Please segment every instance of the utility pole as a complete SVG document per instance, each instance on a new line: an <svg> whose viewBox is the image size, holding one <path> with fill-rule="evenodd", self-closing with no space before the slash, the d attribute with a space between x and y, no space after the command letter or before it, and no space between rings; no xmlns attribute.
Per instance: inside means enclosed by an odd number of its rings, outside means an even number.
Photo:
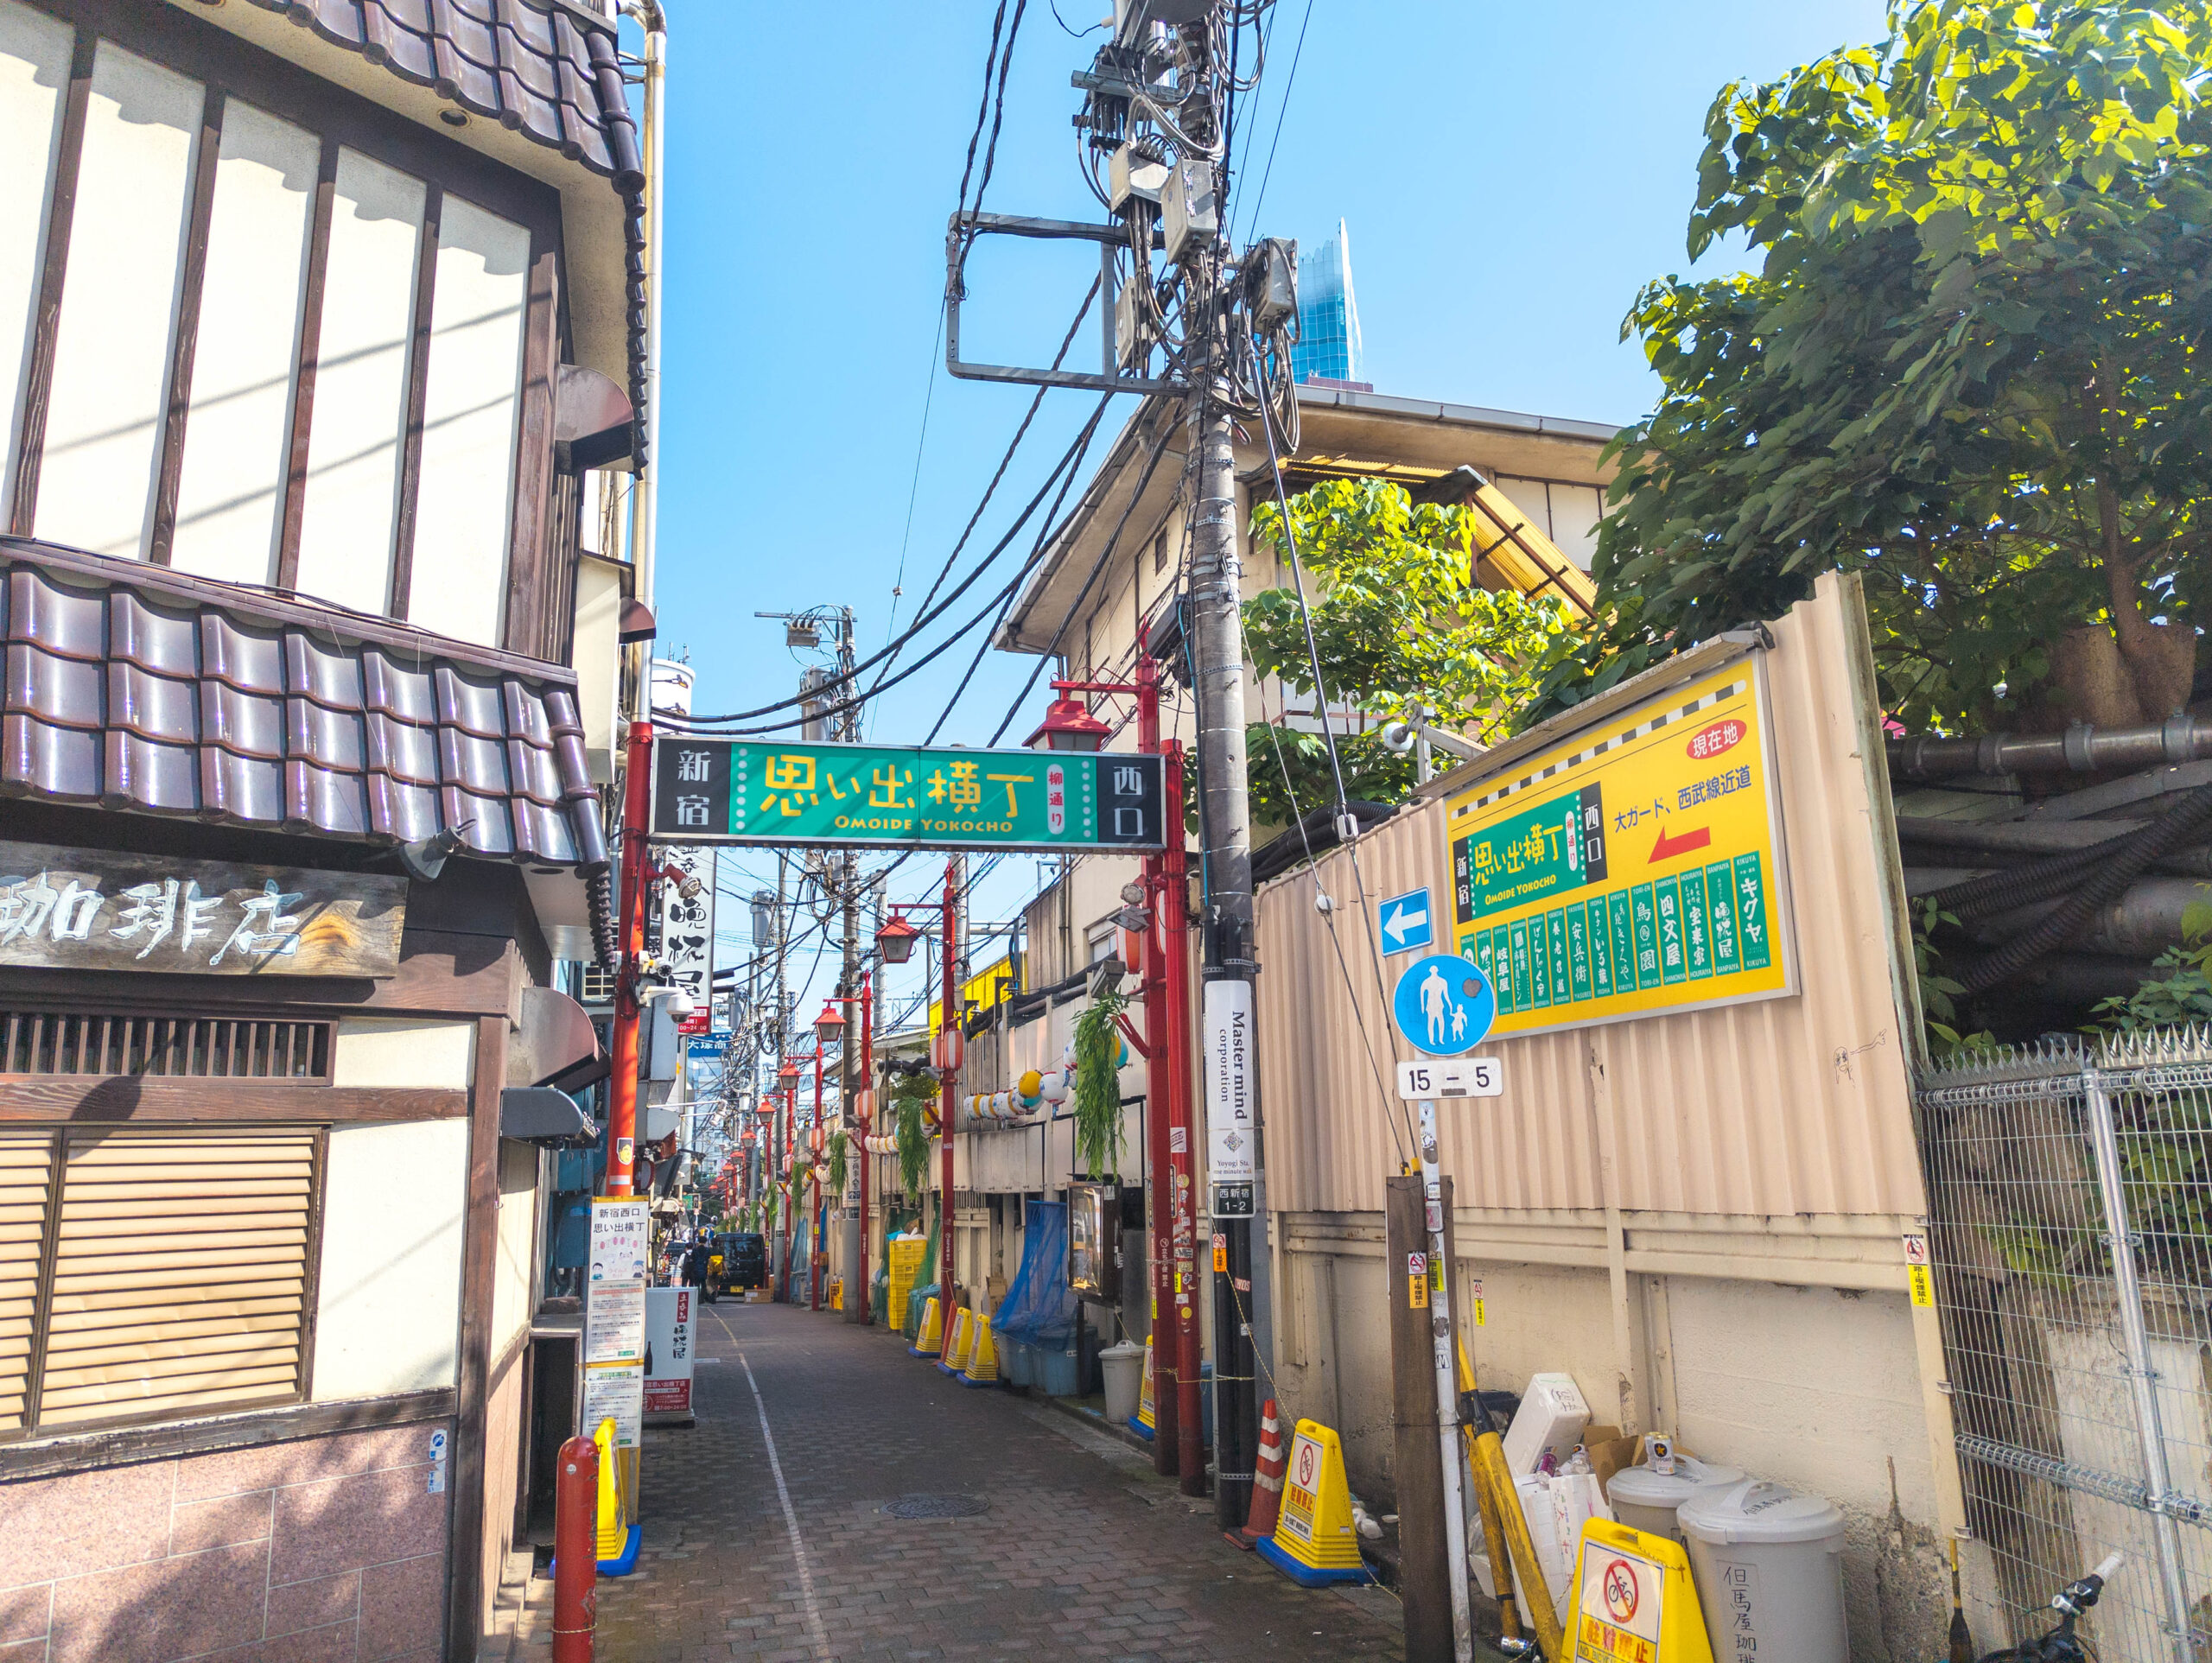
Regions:
<svg viewBox="0 0 2212 1663"><path fill-rule="evenodd" d="M1253 1184L1223 1181L1218 1108L1237 1097L1251 1122L1250 1097L1253 907L1241 616L1241 561L1237 550L1231 412L1213 388L1222 347L1214 304L1192 315L1186 301L1193 359L1185 424L1197 459L1197 485L1190 512L1192 644L1195 670L1201 831L1211 902L1202 932L1203 1014L1208 1075L1209 1169L1214 1228L1227 1235L1226 1274L1217 1262L1214 1281L1217 1521L1234 1530L1249 1517L1256 1449L1254 1353L1248 1304L1252 1281ZM1187 268L1190 295L1214 297L1219 287L1217 257L1209 251ZM1230 1040L1241 1078L1224 1078L1220 1031L1241 1023L1243 1032Z"/></svg>
<svg viewBox="0 0 2212 1663"><path fill-rule="evenodd" d="M1216 1514L1225 1531L1247 1520L1256 1450L1252 1226L1259 1187L1260 1126L1253 1060L1253 918L1233 422L1240 414L1295 447L1296 399L1288 357L1297 313L1294 247L1269 238L1234 257L1227 240L1228 109L1241 30L1255 26L1260 8L1229 0L1115 0L1112 35L1076 82L1089 96L1077 121L1093 187L1110 214L1103 225L962 210L948 224L945 339L948 371L959 378L1179 397L1192 469L1185 632L1193 671L1201 831L1208 907L1201 922L1208 1206L1216 1232L1213 1287ZM1101 246L1102 369L1097 372L973 364L959 356L966 256L982 235L1097 242ZM1172 282L1158 275L1155 255L1171 269Z"/></svg>

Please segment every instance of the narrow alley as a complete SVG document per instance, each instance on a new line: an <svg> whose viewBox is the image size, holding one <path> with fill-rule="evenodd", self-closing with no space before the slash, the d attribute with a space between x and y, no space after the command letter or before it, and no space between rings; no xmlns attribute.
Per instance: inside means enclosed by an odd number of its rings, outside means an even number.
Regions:
<svg viewBox="0 0 2212 1663"><path fill-rule="evenodd" d="M598 1663L779 1663L955 1658L1213 1660L1402 1657L1395 1598L1382 1589L1304 1590L1222 1540L1209 1503L1185 1499L1136 1451L1046 1404L1001 1390L962 1389L883 1331L780 1305L721 1302L700 1323L695 1427L646 1433L641 1504L645 1536L635 1575L599 1582ZM518 1660L550 1658L550 1580L536 1580L510 1656ZM925 1496L981 1503L971 1516L899 1518L888 1507Z"/></svg>

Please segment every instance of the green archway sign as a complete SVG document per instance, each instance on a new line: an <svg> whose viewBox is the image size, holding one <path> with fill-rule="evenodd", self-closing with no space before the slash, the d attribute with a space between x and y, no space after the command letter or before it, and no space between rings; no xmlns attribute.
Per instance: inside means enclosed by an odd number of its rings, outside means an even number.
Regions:
<svg viewBox="0 0 2212 1663"><path fill-rule="evenodd" d="M650 837L664 844L844 846L1055 853L1088 849L1156 850L1166 846L1161 759L1135 754L778 743L656 734Z"/></svg>

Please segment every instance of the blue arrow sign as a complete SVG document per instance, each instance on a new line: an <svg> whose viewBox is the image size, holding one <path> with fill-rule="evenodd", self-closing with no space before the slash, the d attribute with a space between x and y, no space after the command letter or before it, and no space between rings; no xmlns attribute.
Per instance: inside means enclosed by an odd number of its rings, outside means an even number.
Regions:
<svg viewBox="0 0 2212 1663"><path fill-rule="evenodd" d="M1496 997L1489 978L1480 968L1457 955L1433 955L1414 962L1399 978L1393 1000L1393 1018L1403 1038L1416 1050L1431 1056L1461 1056L1484 1040L1496 1016Z"/></svg>
<svg viewBox="0 0 2212 1663"><path fill-rule="evenodd" d="M1385 954L1430 946L1433 937L1429 890L1425 887L1381 902L1377 912Z"/></svg>

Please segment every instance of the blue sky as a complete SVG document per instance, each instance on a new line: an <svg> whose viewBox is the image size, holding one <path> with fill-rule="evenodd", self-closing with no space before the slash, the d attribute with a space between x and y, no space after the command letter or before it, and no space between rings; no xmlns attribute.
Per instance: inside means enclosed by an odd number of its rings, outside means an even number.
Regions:
<svg viewBox="0 0 2212 1663"><path fill-rule="evenodd" d="M789 694L799 669L757 611L853 605L864 648L886 640L904 546L904 619L943 562L1027 403L1023 389L931 376L944 238L976 105L993 7L989 1L823 8L707 3L671 6L659 600L663 651L690 651L701 712L733 711ZM1636 346L1618 341L1619 321L1643 280L1686 267L1682 238L1707 105L1729 79L1772 76L1832 47L1881 35L1878 0L1586 0L1580 5L1479 6L1447 0L1314 0L1263 199L1258 192L1307 0L1279 0L1274 46L1231 187L1234 227L1317 243L1347 221L1366 351L1364 376L1379 391L1618 423L1642 412L1656 390ZM988 209L1068 219L1098 212L1077 172L1071 71L1087 63L1098 38L1071 39L1045 0L1031 0L1015 54ZM1077 251L986 245L973 259L963 335L969 357L1046 362L1095 271ZM886 698L871 736L918 742L944 706L972 649L963 644ZM1001 505L1024 502L1093 400L1052 393L1001 491ZM984 744L1032 665L990 654L942 738ZM1059 14L1079 30L1108 10L1108 0L1058 0ZM995 505L974 546L985 549L1006 520Z"/></svg>

